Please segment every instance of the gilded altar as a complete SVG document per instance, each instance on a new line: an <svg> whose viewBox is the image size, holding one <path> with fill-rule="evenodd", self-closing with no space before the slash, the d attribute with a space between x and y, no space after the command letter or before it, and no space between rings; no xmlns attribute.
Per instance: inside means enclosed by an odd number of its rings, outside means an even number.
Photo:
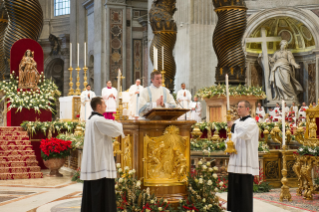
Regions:
<svg viewBox="0 0 319 212"><path fill-rule="evenodd" d="M131 169L136 169L136 174L135 175L138 179L142 179L142 184L145 188L149 187L151 192L157 196L166 198L171 202L176 202L187 195L187 191L186 187L187 183L187 176L190 170L190 135L191 127L196 121L176 121L160 120L148 121L140 120L136 121L126 120L127 121L122 121L125 137L118 139L121 153L117 154L116 159L117 163L121 163L122 167L128 166Z"/></svg>

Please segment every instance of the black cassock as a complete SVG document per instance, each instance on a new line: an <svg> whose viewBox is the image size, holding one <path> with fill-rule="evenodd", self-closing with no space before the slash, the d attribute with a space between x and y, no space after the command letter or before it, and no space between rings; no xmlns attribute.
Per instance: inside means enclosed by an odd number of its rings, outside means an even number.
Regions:
<svg viewBox="0 0 319 212"><path fill-rule="evenodd" d="M102 179L88 181L84 181L83 188L82 201L81 212L115 212L117 211L116 207L115 188L115 180L113 179L102 178Z"/></svg>

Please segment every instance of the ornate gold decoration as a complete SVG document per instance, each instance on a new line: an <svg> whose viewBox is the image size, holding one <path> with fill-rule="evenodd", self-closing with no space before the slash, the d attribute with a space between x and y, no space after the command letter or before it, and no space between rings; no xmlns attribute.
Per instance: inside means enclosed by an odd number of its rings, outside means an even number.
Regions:
<svg viewBox="0 0 319 212"><path fill-rule="evenodd" d="M291 195L289 189L289 187L287 185L288 182L287 177L287 172L286 155L286 145L284 145L283 148L283 150L279 151L282 153L283 161L283 168L281 172L283 177L281 181L283 185L282 184L280 196L280 201L284 201L282 200L287 199L289 201L291 201Z"/></svg>
<svg viewBox="0 0 319 212"><path fill-rule="evenodd" d="M177 28L176 24L173 19L173 16L176 10L175 5L177 0L154 0L151 9L149 13L150 21L154 35L154 37L150 49L150 56L152 63L154 63L153 58L153 49L154 45L157 49L161 49L164 45L165 67L165 73L164 80L167 88L173 91L174 87L174 82L176 70L176 66L175 61L173 55L173 51L175 44L176 40ZM159 51L158 60L158 70L163 70L162 63L162 51Z"/></svg>
<svg viewBox="0 0 319 212"><path fill-rule="evenodd" d="M165 84L165 73L167 73L163 70L161 71L162 79L162 87L166 87Z"/></svg>
<svg viewBox="0 0 319 212"><path fill-rule="evenodd" d="M195 126L192 132L191 133L192 137L196 140L201 137L202 133L198 126L195 125Z"/></svg>
<svg viewBox="0 0 319 212"><path fill-rule="evenodd" d="M38 0L27 1L23 0L3 0L5 8L7 12L9 22L5 32L3 45L4 45L5 54L6 60L10 59L10 51L13 44L17 41L24 38L28 38L37 41L42 31L43 25L43 13L42 8Z"/></svg>
<svg viewBox="0 0 319 212"><path fill-rule="evenodd" d="M226 143L227 145L227 150L226 148L225 153L233 154L237 154L237 150L235 149L235 145L231 139L232 137L231 129L229 127L228 130L228 134L227 132L228 138L228 142ZM231 121L232 117L231 115L231 111L229 110L228 109L227 120L227 121Z"/></svg>
<svg viewBox="0 0 319 212"><path fill-rule="evenodd" d="M269 130L267 129L266 128L263 132L264 136L264 140L267 145L269 138L268 140Z"/></svg>
<svg viewBox="0 0 319 212"><path fill-rule="evenodd" d="M39 81L40 75L37 69L37 64L35 60L34 59L34 52L28 49L24 54L24 55L19 65L19 79L18 88L22 88L24 89L29 88L34 89L38 89L37 85Z"/></svg>
<svg viewBox="0 0 319 212"><path fill-rule="evenodd" d="M115 118L115 120L128 120L128 116L123 114L123 110L126 108L123 106L122 93L122 80L126 78L122 75L122 74L121 72L120 79L120 83L119 88L120 88L118 92L119 92L119 105L116 111Z"/></svg>
<svg viewBox="0 0 319 212"><path fill-rule="evenodd" d="M80 113L81 103L81 98L79 97L73 97L72 102L72 112L73 112L72 116L72 120L79 120L79 118L77 117Z"/></svg>
<svg viewBox="0 0 319 212"><path fill-rule="evenodd" d="M70 71L70 78L69 87L70 85L68 96L73 96L74 95L73 82L72 73L73 69L71 66L68 70Z"/></svg>
<svg viewBox="0 0 319 212"><path fill-rule="evenodd" d="M124 138L122 138L122 144L121 142L123 152L122 153L121 162L123 167L129 167L131 170L133 167L133 153L132 138L130 134L129 134Z"/></svg>
<svg viewBox="0 0 319 212"><path fill-rule="evenodd" d="M212 138L212 140L214 143L218 143L220 141L219 132L218 133L217 129L215 129L214 134Z"/></svg>
<svg viewBox="0 0 319 212"><path fill-rule="evenodd" d="M118 136L113 143L112 146L113 144L113 153L115 157L117 154L121 154L122 152L120 149L120 142L118 140Z"/></svg>
<svg viewBox="0 0 319 212"><path fill-rule="evenodd" d="M75 95L81 96L79 95L81 95L80 84L80 77L79 73L81 69L82 68L78 67L76 68L77 74L77 80L76 85L77 87L75 91Z"/></svg>
<svg viewBox="0 0 319 212"><path fill-rule="evenodd" d="M0 3L1 14L0 25L0 44L3 44L4 39L5 31L8 25L8 18L7 11L6 11L2 0ZM5 54L3 45L1 45L0 48L0 75L1 73L3 80L6 70L6 65Z"/></svg>
<svg viewBox="0 0 319 212"><path fill-rule="evenodd" d="M225 74L229 74L229 83L245 83L245 56L242 47L241 41L246 28L247 22L247 9L244 0L231 1L217 0L213 0L214 7L218 17L218 21L214 32L213 39L213 46L217 56L218 60L218 64L216 68L216 82L225 82ZM219 71L223 69L223 72Z"/></svg>
<svg viewBox="0 0 319 212"><path fill-rule="evenodd" d="M166 128L162 136L156 137L150 137L146 135L144 138L144 159L143 157L144 165L143 175L144 177L144 186L173 185L185 185L187 179L187 175L190 163L189 153L190 149L189 144L189 136L179 136L179 128L173 125Z"/></svg>
<svg viewBox="0 0 319 212"><path fill-rule="evenodd" d="M80 121L79 123L76 127L74 131L74 135L77 136L84 136L84 133L82 127L80 125Z"/></svg>
<svg viewBox="0 0 319 212"><path fill-rule="evenodd" d="M275 123L275 125L271 132L270 133L271 137L273 141L280 144L281 147L282 144L282 137L280 135L281 131L278 125L278 123Z"/></svg>
<svg viewBox="0 0 319 212"><path fill-rule="evenodd" d="M83 91L86 91L86 86L88 85L87 78L87 72L88 68L86 66L83 68L84 72L84 78L83 87L84 85Z"/></svg>

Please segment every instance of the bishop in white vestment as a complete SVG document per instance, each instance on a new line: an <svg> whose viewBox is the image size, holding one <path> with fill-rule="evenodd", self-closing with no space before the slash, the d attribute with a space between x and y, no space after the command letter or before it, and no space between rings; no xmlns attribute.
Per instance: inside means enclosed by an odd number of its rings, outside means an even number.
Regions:
<svg viewBox="0 0 319 212"><path fill-rule="evenodd" d="M103 114L106 119L110 119L114 120L114 118L113 114L116 113L117 105L117 100L118 94L117 89L113 88L112 86L112 82L110 81L107 82L107 87L103 88L102 91L102 98L104 99L107 106L105 113Z"/></svg>
<svg viewBox="0 0 319 212"><path fill-rule="evenodd" d="M195 95L194 100L195 101L191 103L191 113L190 120L195 120L197 122L201 122L202 118L202 109L201 102L199 102L197 97Z"/></svg>
<svg viewBox="0 0 319 212"><path fill-rule="evenodd" d="M160 72L156 71L155 71L151 73L151 77L152 85L144 89L143 90L140 97L139 104L139 112L140 116L141 116L146 113L153 108L174 108L176 107L176 103L173 97L170 92L167 88L161 86L162 82L162 76Z"/></svg>
<svg viewBox="0 0 319 212"><path fill-rule="evenodd" d="M130 87L129 92L130 97L129 106L129 117L131 118L135 118L139 117L139 112L138 114L139 105L138 107L141 92L143 91L144 87L140 85L141 83L142 82L138 79L137 79L135 84Z"/></svg>
<svg viewBox="0 0 319 212"><path fill-rule="evenodd" d="M113 143L112 138L115 137L120 136L124 137L123 128L122 124L112 120L105 119L102 114L106 111L106 105L104 101L101 97L94 97L91 104L94 111L91 115L86 123L85 136L84 140L83 155L81 165L81 170L80 179L84 181L83 190L81 212L95 212L116 211L116 199L114 186L115 184L115 179L117 176L117 172L113 155Z"/></svg>
<svg viewBox="0 0 319 212"><path fill-rule="evenodd" d="M86 87L86 91L83 91L81 94L81 105L80 120L83 121L87 121L89 116L91 115L92 111L91 104L90 106L91 100L92 98L96 97L95 93L92 91L91 90L91 86L88 84Z"/></svg>
<svg viewBox="0 0 319 212"><path fill-rule="evenodd" d="M234 123L230 122L227 123L232 130L232 139L238 154L231 154L230 157L227 170L229 173L228 180L229 184L228 188L227 211L253 212L253 182L254 176L259 175L258 149L259 141L259 128L254 118L250 117L249 113L250 105L248 101L242 101L238 103L238 108L237 110L238 114L241 118L235 121Z"/></svg>
<svg viewBox="0 0 319 212"><path fill-rule="evenodd" d="M181 86L182 89L177 92L177 99L178 107L180 108L187 109L191 109L191 102L192 96L190 92L186 89L186 87L185 83L182 83ZM178 118L178 120L186 120L190 118L190 112L187 113Z"/></svg>

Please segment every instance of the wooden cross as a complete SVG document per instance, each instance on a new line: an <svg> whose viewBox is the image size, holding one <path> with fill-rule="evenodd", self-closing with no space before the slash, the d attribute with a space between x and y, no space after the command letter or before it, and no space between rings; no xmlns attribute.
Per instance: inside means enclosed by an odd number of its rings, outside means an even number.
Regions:
<svg viewBox="0 0 319 212"><path fill-rule="evenodd" d="M245 39L246 43L261 43L262 45L263 64L264 68L265 89L266 91L267 101L272 100L271 88L269 82L269 74L270 76L269 64L268 55L267 42L279 42L283 39L280 37L267 37L267 32L265 28L263 26L261 29L261 37L253 38L247 38Z"/></svg>

